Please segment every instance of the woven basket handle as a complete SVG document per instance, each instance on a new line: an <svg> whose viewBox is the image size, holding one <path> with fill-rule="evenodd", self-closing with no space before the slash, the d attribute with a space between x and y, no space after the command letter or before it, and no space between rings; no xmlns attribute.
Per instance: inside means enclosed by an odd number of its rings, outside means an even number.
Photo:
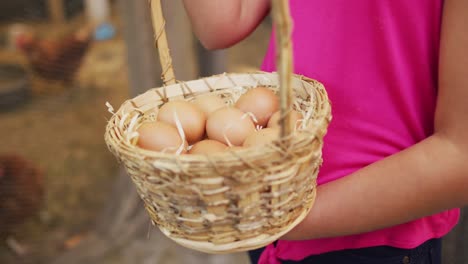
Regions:
<svg viewBox="0 0 468 264"><path fill-rule="evenodd" d="M291 134L294 128L291 125L290 119L293 99L292 96L292 89L291 85L292 79L292 59L291 24L292 24L291 19L288 0L272 0L272 12L273 20L276 30L276 63L279 76L280 109L282 118L280 118L281 136L284 137Z"/></svg>
<svg viewBox="0 0 468 264"><path fill-rule="evenodd" d="M292 74L292 58L291 35L291 20L288 0L272 0L272 14L274 23L277 31L276 38L276 46L277 70L279 75L280 107L282 119L280 117L281 135L286 136L292 132L293 128L290 124L290 111L292 103L292 90L291 86ZM168 85L176 83L173 67L165 30L165 21L162 13L161 0L150 0L152 19L156 43L162 68L162 78L165 85Z"/></svg>
<svg viewBox="0 0 468 264"><path fill-rule="evenodd" d="M160 62L162 69L162 79L164 84L167 85L175 84L176 80L173 68L172 62L172 58L170 54L165 27L165 20L162 13L161 0L150 0L149 2L151 9L152 18L154 34L155 43L159 52L159 56Z"/></svg>

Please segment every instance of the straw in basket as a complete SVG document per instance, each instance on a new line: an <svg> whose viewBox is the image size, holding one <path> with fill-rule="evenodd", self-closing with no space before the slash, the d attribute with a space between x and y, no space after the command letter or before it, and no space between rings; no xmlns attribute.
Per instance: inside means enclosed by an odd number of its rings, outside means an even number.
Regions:
<svg viewBox="0 0 468 264"><path fill-rule="evenodd" d="M324 86L315 80L292 74L289 7L287 0L272 0L272 7L277 30L278 73L224 74L186 82L176 82L168 49L160 0L150 0L154 27L163 73L164 87L155 88L123 103L110 119L106 128L105 139L109 149L126 168L154 224L167 236L185 247L208 253L229 253L249 250L262 247L278 239L303 220L313 205L316 193L316 178L322 159L323 138L331 118L331 109ZM193 100L196 96L209 93L218 95L229 104L235 102L240 95L257 86L267 87L280 95L281 137L267 145L223 152L212 155L180 155L144 150L134 144L139 134L135 132L141 123L156 119L153 110L172 100ZM290 109L298 110L304 117L300 128L296 130L290 124Z"/></svg>

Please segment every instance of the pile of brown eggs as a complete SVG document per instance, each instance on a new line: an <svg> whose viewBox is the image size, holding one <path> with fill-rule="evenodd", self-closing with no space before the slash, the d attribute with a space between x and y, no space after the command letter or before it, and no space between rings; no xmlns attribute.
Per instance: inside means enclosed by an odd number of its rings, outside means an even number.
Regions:
<svg viewBox="0 0 468 264"><path fill-rule="evenodd" d="M176 100L165 103L157 112L156 121L142 123L137 130L139 135L137 145L143 149L179 154L210 154L234 149L262 145L278 138L280 131L278 122L280 117L278 96L271 90L265 87L256 87L241 95L234 105L229 105L220 97L214 94L197 96L193 101ZM303 117L299 112L293 111L291 121L295 123Z"/></svg>

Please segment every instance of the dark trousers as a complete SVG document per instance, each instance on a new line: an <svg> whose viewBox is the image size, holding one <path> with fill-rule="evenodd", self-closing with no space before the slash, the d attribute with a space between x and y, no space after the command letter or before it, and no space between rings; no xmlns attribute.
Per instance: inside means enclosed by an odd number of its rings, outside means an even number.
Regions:
<svg viewBox="0 0 468 264"><path fill-rule="evenodd" d="M413 249L402 249L386 246L381 246L358 249L342 250L308 257L300 261L292 261L284 260L280 263L287 264L307 263L316 264L441 264L441 239L432 239ZM248 252L252 263L257 263L264 248Z"/></svg>

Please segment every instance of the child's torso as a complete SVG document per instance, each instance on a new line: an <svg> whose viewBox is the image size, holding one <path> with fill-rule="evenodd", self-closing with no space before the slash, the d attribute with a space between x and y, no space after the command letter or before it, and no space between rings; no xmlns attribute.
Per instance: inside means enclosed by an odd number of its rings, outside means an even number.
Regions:
<svg viewBox="0 0 468 264"><path fill-rule="evenodd" d="M440 24L443 0L412 1L402 0L290 0L293 23L294 72L316 79L324 84L331 100L333 118L326 136L323 154L324 163L320 171L318 181L322 184L345 176L365 166L402 150L428 137L433 132L433 122L437 92L437 80ZM279 241L276 253L284 257L295 257L345 248L386 244L403 247L415 246L427 238L444 234L454 225L458 218L458 211L454 210L393 228L352 237L300 242ZM263 65L263 70L275 71L273 37Z"/></svg>

